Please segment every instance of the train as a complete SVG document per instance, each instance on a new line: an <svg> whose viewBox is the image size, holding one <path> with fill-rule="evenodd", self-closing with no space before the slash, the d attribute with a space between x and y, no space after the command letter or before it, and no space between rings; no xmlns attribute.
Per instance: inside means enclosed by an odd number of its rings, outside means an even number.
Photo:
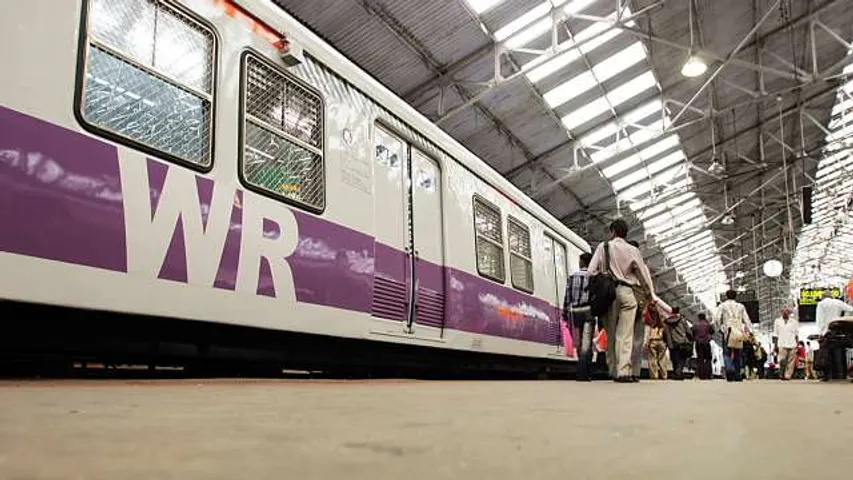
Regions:
<svg viewBox="0 0 853 480"><path fill-rule="evenodd" d="M571 371L575 361L563 351L559 323L566 276L591 246L445 132L279 7L263 0L33 0L9 6L0 21L0 60L5 72L0 81L0 303L5 323L0 357L127 361L236 364L243 361L311 369L390 367L523 371Z"/></svg>

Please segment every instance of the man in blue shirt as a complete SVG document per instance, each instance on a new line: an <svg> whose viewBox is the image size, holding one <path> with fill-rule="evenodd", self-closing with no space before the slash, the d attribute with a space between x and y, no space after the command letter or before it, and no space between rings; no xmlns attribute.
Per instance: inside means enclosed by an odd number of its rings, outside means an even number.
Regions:
<svg viewBox="0 0 853 480"><path fill-rule="evenodd" d="M568 276L562 316L567 325L571 329L578 360L578 366L576 378L579 381L591 381L590 368L593 351L593 339L596 319L591 315L589 303L588 288L588 276L587 269L592 258L591 254L583 253L579 259L580 269Z"/></svg>

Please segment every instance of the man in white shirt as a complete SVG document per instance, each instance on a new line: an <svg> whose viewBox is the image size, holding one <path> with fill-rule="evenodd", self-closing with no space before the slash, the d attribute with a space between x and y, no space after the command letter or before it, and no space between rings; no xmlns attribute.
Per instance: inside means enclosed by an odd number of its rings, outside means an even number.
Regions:
<svg viewBox="0 0 853 480"><path fill-rule="evenodd" d="M773 333L772 337L774 348L778 355L780 368L780 379L786 381L791 379L795 371L797 360L797 354L799 323L795 319L791 318L791 311L788 307L784 307L781 312L781 317L775 320Z"/></svg>
<svg viewBox="0 0 853 480"><path fill-rule="evenodd" d="M604 321L608 344L607 360L611 377L616 381L622 383L630 383L638 381L633 375L632 360L634 326L638 303L632 287L641 287L650 294L652 301L660 302L655 294L650 273L639 250L625 241L628 231L627 223L620 218L611 223L609 231L610 239L597 247L588 269L588 275L593 276L606 271L606 262L605 243L609 247L609 266L613 279L617 282L616 297L612 303Z"/></svg>
<svg viewBox="0 0 853 480"><path fill-rule="evenodd" d="M844 349L836 347L829 342L823 343L830 323L842 316L842 312L853 313L853 307L840 300L833 298L829 289L824 291L822 300L818 304L816 308L816 324L818 331L822 338L819 354L821 360L823 376L822 380L827 381L833 379L844 379L847 377L846 366L846 360L844 357Z"/></svg>
<svg viewBox="0 0 853 480"><path fill-rule="evenodd" d="M816 307L816 325L821 336L826 334L830 322L839 318L842 316L842 312L853 313L853 306L851 306L841 300L833 298L830 290L824 290L823 297Z"/></svg>

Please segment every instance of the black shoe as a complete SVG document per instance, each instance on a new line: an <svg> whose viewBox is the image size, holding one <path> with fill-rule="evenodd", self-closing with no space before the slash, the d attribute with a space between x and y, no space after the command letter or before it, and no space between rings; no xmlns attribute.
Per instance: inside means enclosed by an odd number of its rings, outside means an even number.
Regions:
<svg viewBox="0 0 853 480"><path fill-rule="evenodd" d="M625 376L623 377L617 377L614 381L617 383L633 383L632 378L629 376Z"/></svg>
<svg viewBox="0 0 853 480"><path fill-rule="evenodd" d="M631 382L634 383L639 383L640 381L639 377L635 376L632 376L631 378Z"/></svg>

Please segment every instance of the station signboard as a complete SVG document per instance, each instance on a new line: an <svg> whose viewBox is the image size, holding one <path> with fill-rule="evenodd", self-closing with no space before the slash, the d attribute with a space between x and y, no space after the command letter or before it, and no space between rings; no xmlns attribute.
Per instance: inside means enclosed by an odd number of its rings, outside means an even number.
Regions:
<svg viewBox="0 0 853 480"><path fill-rule="evenodd" d="M823 293L827 288L800 288L798 302L800 306L815 305L822 299ZM842 298L842 292L840 288L835 287L830 289L833 298Z"/></svg>

